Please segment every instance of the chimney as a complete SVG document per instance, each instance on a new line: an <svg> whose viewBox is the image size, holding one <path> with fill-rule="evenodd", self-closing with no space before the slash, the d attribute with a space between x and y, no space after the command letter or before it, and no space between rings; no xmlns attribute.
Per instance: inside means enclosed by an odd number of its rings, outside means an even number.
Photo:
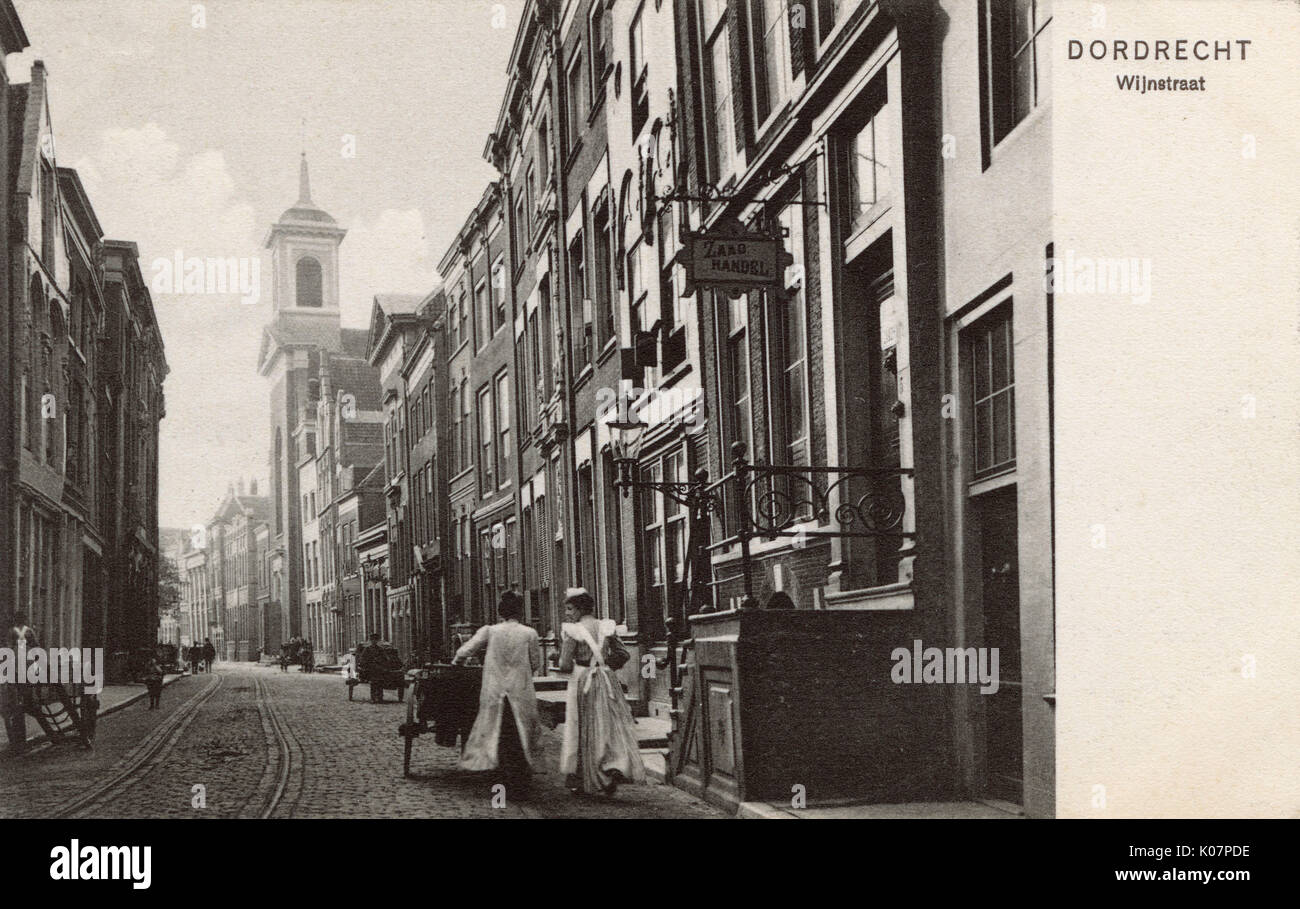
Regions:
<svg viewBox="0 0 1300 909"><path fill-rule="evenodd" d="M249 487L249 496L258 496L258 484L256 479L251 479Z"/></svg>
<svg viewBox="0 0 1300 909"><path fill-rule="evenodd" d="M242 497L245 493L244 480L241 476L237 482L237 487L238 495Z"/></svg>
<svg viewBox="0 0 1300 909"><path fill-rule="evenodd" d="M235 492L235 488L233 483L228 483L227 496L233 498Z"/></svg>

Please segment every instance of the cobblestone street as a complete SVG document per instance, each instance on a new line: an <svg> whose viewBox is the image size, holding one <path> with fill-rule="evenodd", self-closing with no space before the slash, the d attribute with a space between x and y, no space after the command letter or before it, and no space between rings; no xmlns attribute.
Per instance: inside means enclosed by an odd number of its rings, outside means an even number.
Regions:
<svg viewBox="0 0 1300 909"><path fill-rule="evenodd" d="M473 775L456 771L456 750L435 745L431 734L415 741L411 779L402 777L402 741L396 731L407 709L392 698L380 706L367 702L364 685L350 703L338 675L282 673L277 669L227 664L212 674L186 677L165 688L160 711L148 711L144 699L101 719L93 752L67 745L41 748L22 758L0 757L0 817L353 817L357 818L496 817L723 817L721 812L667 785L624 786L613 800L570 796L557 770L559 731L547 733L545 755L528 799L493 799L493 774ZM195 786L202 785L205 807L194 807Z"/></svg>

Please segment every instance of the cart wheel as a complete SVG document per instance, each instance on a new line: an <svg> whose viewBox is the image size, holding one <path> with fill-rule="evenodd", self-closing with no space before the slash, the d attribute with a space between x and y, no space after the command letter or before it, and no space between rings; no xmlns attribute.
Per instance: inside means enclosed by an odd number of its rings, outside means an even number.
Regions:
<svg viewBox="0 0 1300 909"><path fill-rule="evenodd" d="M408 732L405 735L403 767L403 773L404 777L410 777L410 767L414 736Z"/></svg>

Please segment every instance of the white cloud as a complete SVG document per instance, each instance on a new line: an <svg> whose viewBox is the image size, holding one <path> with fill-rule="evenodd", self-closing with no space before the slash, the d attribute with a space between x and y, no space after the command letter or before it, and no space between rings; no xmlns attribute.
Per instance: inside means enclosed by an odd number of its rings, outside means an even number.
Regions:
<svg viewBox="0 0 1300 909"><path fill-rule="evenodd" d="M430 247L423 215L416 209L396 210L387 208L371 220L360 215L344 226L349 230L341 246L340 293L344 324L351 326L365 326L368 322L373 296L379 293L429 293L438 283L437 262Z"/></svg>
<svg viewBox="0 0 1300 909"><path fill-rule="evenodd" d="M151 122L140 128L112 128L101 131L96 149L75 164L108 236L137 241L145 263L156 257L170 257L178 247L188 255L209 256L248 256L258 254L258 239L253 206L239 196L222 151L208 149L183 158L179 147L158 124Z"/></svg>

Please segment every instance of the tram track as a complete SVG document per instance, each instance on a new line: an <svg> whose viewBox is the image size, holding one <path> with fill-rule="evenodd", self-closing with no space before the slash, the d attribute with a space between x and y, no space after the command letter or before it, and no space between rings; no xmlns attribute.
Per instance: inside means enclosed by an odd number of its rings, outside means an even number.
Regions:
<svg viewBox="0 0 1300 909"><path fill-rule="evenodd" d="M156 727L116 765L109 772L106 778L61 803L49 813L49 817L60 818L93 816L95 812L138 783L165 760L204 704L222 687L223 679L221 675L213 673L208 684Z"/></svg>
<svg viewBox="0 0 1300 909"><path fill-rule="evenodd" d="M261 794L260 805L255 814L251 813L252 804L246 804L243 816L254 816L260 819L270 818L280 811L280 816L292 816L302 793L304 761L300 744L268 694L268 687L263 679L259 678L254 681L257 706L261 717L268 750L267 770L258 789Z"/></svg>

